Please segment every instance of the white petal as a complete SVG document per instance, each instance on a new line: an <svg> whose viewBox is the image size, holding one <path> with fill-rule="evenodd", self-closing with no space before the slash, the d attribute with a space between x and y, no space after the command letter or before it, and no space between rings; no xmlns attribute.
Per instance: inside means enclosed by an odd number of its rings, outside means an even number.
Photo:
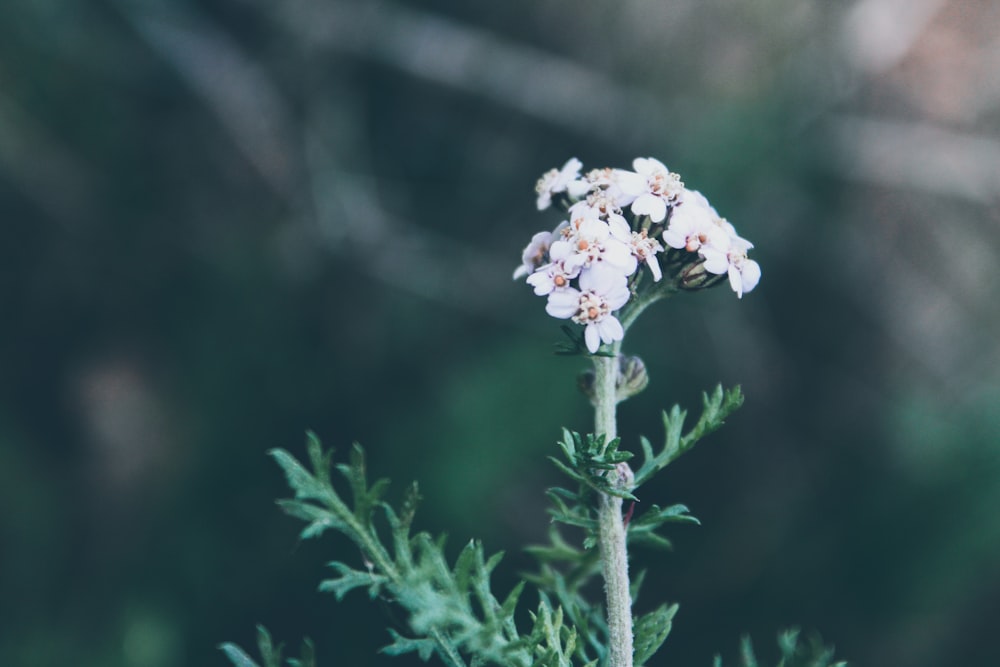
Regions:
<svg viewBox="0 0 1000 667"><path fill-rule="evenodd" d="M564 165L560 171L563 174L571 174L575 175L578 174L582 167L582 162L578 159L572 156Z"/></svg>
<svg viewBox="0 0 1000 667"><path fill-rule="evenodd" d="M606 222L598 218L592 217L584 217L581 222L578 229L579 236L591 240L602 241L608 238L611 234L610 228Z"/></svg>
<svg viewBox="0 0 1000 667"><path fill-rule="evenodd" d="M615 287L604 295L606 303L611 310L617 310L627 303L631 295L626 283Z"/></svg>
<svg viewBox="0 0 1000 667"><path fill-rule="evenodd" d="M651 254L647 257L646 262L651 271L654 278L654 282L659 282L662 277L662 273L661 268L655 256Z"/></svg>
<svg viewBox="0 0 1000 667"><path fill-rule="evenodd" d="M584 291L591 291L601 295L604 295L618 288L627 284L627 277L612 266L602 263L596 263L581 272L579 278L580 289Z"/></svg>
<svg viewBox="0 0 1000 667"><path fill-rule="evenodd" d="M575 249L574 244L564 240L553 242L549 249L549 257L555 262L562 261L575 254Z"/></svg>
<svg viewBox="0 0 1000 667"><path fill-rule="evenodd" d="M648 190L645 178L634 172L617 169L613 171L615 183L624 195L633 197L637 196Z"/></svg>
<svg viewBox="0 0 1000 667"><path fill-rule="evenodd" d="M631 229L623 216L614 214L608 215L608 225L612 236L616 239L625 243L631 242Z"/></svg>
<svg viewBox="0 0 1000 667"><path fill-rule="evenodd" d="M655 195L650 193L641 195L632 203L631 208L632 212L637 215L648 215L653 222L661 222L666 216L666 204L661 198Z"/></svg>
<svg viewBox="0 0 1000 667"><path fill-rule="evenodd" d="M591 187L590 183L584 180L573 180L567 184L567 192L573 197L580 197L585 195L589 192Z"/></svg>
<svg viewBox="0 0 1000 667"><path fill-rule="evenodd" d="M544 296L550 294L555 288L551 273L544 267L528 277L526 281L528 284L533 286L535 295Z"/></svg>
<svg viewBox="0 0 1000 667"><path fill-rule="evenodd" d="M585 339L588 350L592 353L596 353L600 345L600 335L598 331L597 325L593 323L589 323L586 327L585 332Z"/></svg>
<svg viewBox="0 0 1000 667"><path fill-rule="evenodd" d="M566 290L554 291L549 295L546 307L546 312L551 316L562 319L567 319L573 316L577 311L579 307L580 297L580 292L573 288L567 288Z"/></svg>
<svg viewBox="0 0 1000 667"><path fill-rule="evenodd" d="M718 275L726 274L731 268L727 255L709 246L703 246L699 253L705 258L704 267L706 271Z"/></svg>
<svg viewBox="0 0 1000 667"><path fill-rule="evenodd" d="M704 196L698 191L685 188L682 197L682 201L685 206L690 205L710 210L714 214L715 210Z"/></svg>
<svg viewBox="0 0 1000 667"><path fill-rule="evenodd" d="M749 259L744 262L741 274L744 292L752 291L758 283L761 275L761 271L758 263Z"/></svg>
<svg viewBox="0 0 1000 667"><path fill-rule="evenodd" d="M738 269L734 266L730 266L728 272L729 281L732 288L737 294L738 298L742 298L743 292L743 284L742 277Z"/></svg>
<svg viewBox="0 0 1000 667"><path fill-rule="evenodd" d="M666 172L668 171L665 165L655 158L636 158L633 162L633 167L635 171L643 175L648 175L660 171Z"/></svg>
<svg viewBox="0 0 1000 667"><path fill-rule="evenodd" d="M601 340L606 343L611 343L617 340L622 340L624 336L624 331L620 322L613 316L608 316L596 324L600 334Z"/></svg>
<svg viewBox="0 0 1000 667"><path fill-rule="evenodd" d="M637 265L637 261L632 252L631 246L613 239L609 239L604 246L604 251L600 257L603 261L621 270L627 276L635 272Z"/></svg>
<svg viewBox="0 0 1000 667"><path fill-rule="evenodd" d="M662 234L662 238L667 245L673 248L685 248L687 243L687 236L686 232L682 231L680 223L675 225L675 219L672 217L670 225Z"/></svg>

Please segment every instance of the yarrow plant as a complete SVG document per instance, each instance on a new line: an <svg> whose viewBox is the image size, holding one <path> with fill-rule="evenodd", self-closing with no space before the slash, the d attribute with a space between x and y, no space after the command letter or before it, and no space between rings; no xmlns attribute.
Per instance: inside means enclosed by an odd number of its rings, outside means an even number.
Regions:
<svg viewBox="0 0 1000 667"><path fill-rule="evenodd" d="M726 282L740 299L758 285L761 267L746 254L753 246L696 191L687 189L679 177L654 158L637 158L630 169L604 168L582 173L582 164L575 158L541 176L536 185L538 210L557 209L565 214L553 230L534 234L513 274L546 299L547 314L583 327L562 326L571 341L559 351L588 357L594 366L581 376L579 385L594 407L594 431L583 434L564 429L559 448L563 458L550 457L571 485L548 490L552 523L549 544L528 547L539 566L505 596L497 597L488 580L501 555L487 558L480 543L472 541L450 565L443 540L411 529L419 495L415 484L397 507L385 502L386 479L369 484L362 449L356 444L347 463L335 465L351 493L345 500L331 478L332 455L311 432L307 438L308 467L283 450L272 451L295 496L279 503L287 513L307 523L300 536L312 539L331 529L349 537L360 553L329 564L334 574L319 587L341 599L358 587L406 613L406 635L390 628L391 642L381 650L391 656L414 652L425 661L433 658L450 667L497 665L516 667L633 667L647 664L668 637L678 604L663 604L640 615L632 607L644 577L630 578L631 547L670 547L663 528L672 523L698 523L683 504L651 505L637 514L640 487L719 426L744 401L739 387L704 394L701 415L685 430L687 412L676 405L663 413L664 437L662 447L640 438L642 462L634 469L617 433L616 405L648 386L646 367L639 357L620 354L627 330L648 306L678 292L703 290ZM832 651L816 641L801 643L795 630L779 634L780 667L835 667ZM279 667L283 657L265 629L258 628L258 647L264 667ZM236 667L259 667L257 662L235 644L220 646ZM536 610L525 615L518 602L529 583L537 590ZM301 658L284 661L292 667L315 666L312 644L306 641ZM744 637L740 653L742 667L759 666L750 641ZM588 583L599 577L604 581L604 597L593 600Z"/></svg>

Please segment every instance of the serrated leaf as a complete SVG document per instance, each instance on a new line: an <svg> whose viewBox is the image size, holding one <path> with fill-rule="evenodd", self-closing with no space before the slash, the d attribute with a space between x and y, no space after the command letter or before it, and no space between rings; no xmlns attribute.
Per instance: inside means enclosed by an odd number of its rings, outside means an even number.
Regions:
<svg viewBox="0 0 1000 667"><path fill-rule="evenodd" d="M393 643L382 648L380 652L390 655L395 656L401 655L412 652L416 652L422 661L428 661L437 648L434 640L429 638L407 638L400 635L395 630L389 629L389 632L393 639Z"/></svg>
<svg viewBox="0 0 1000 667"><path fill-rule="evenodd" d="M471 586L471 581L475 569L476 553L476 545L474 541L470 541L465 546L460 553L456 561L453 574L454 579L456 583L457 590L463 593L468 592Z"/></svg>
<svg viewBox="0 0 1000 667"><path fill-rule="evenodd" d="M258 647L263 663L263 667L280 667L282 649L281 645L274 647L270 634L263 625L257 625L257 641Z"/></svg>
<svg viewBox="0 0 1000 667"><path fill-rule="evenodd" d="M354 569L343 563L334 561L327 564L341 575L335 579L328 579L321 582L318 588L320 592L332 592L338 601L342 600L345 595L353 589L361 587L368 588L370 597L373 598L377 596L382 586L389 582L388 577L371 572L367 572Z"/></svg>
<svg viewBox="0 0 1000 667"><path fill-rule="evenodd" d="M661 646L671 631L673 619L678 609L678 604L669 605L663 604L655 610L640 617L636 620L634 628L635 642L634 660L636 665L643 666Z"/></svg>
<svg viewBox="0 0 1000 667"><path fill-rule="evenodd" d="M664 427L664 445L659 453L655 453L648 440L642 437L641 442L644 455L644 463L635 474L635 488L644 483L654 474L668 465L694 446L698 440L722 426L727 416L743 404L743 396L739 386L724 391L721 385L717 385L712 394L702 393L703 410L697 422L687 433L683 433L683 425L688 413L675 404L669 412L664 411L662 415Z"/></svg>
<svg viewBox="0 0 1000 667"><path fill-rule="evenodd" d="M300 539L310 539L318 536L327 530L332 529L347 531L348 527L334 514L322 507L297 500L280 500L276 502L283 511L289 515L309 523L300 533Z"/></svg>
<svg viewBox="0 0 1000 667"><path fill-rule="evenodd" d="M501 606L501 614L505 617L513 617L518 602L527 582L522 580L517 583L505 599Z"/></svg>
<svg viewBox="0 0 1000 667"><path fill-rule="evenodd" d="M301 500L308 499L321 500L326 497L326 490L323 485L292 456L283 449L273 449L269 453L283 470L289 485L295 493L295 497Z"/></svg>

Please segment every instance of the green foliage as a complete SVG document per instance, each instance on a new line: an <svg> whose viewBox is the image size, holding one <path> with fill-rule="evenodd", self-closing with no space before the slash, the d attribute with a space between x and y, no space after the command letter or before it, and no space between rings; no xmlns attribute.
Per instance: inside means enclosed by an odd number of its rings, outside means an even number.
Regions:
<svg viewBox="0 0 1000 667"><path fill-rule="evenodd" d="M354 589L365 589L371 598L379 597L399 606L408 613L409 638L391 630L392 642L382 650L391 656L414 652L425 661L435 655L450 667L493 664L520 667L573 667L579 633L564 621L564 613L542 594L529 634L521 635L513 618L525 584L518 585L501 601L492 593L489 578L503 554L486 557L481 544L473 540L463 548L452 567L445 558L443 538L433 538L425 532L411 534L411 526L419 496L416 486L411 486L398 510L382 500L389 483L385 479L368 484L363 451L355 444L348 463L335 466L351 491L348 503L334 487L331 477L332 451L324 452L318 438L310 432L307 439L309 469L284 450L271 451L294 492L294 498L278 502L286 512L308 523L301 533L302 539L315 538L331 528L349 538L360 551L360 568L338 560L328 563L335 576L320 583L320 591L331 592L340 600ZM239 667L254 667L244 653L233 645L222 648ZM389 543L384 542L376 527L376 519L388 529ZM262 656L273 655L268 643L260 645ZM263 667L277 667L273 659Z"/></svg>
<svg viewBox="0 0 1000 667"><path fill-rule="evenodd" d="M704 436L720 427L726 417L743 403L739 387L724 392L720 386L710 395L704 395L704 409L697 423L685 434L682 429L687 412L675 405L664 417L666 436L663 450L655 455L647 439L643 438L644 463L632 481L612 483L606 475L609 470L618 469L633 457L632 453L619 449L620 438L606 442L604 437L565 430L559 444L564 460L550 457L560 471L577 484L575 489L555 487L546 492L552 503L549 511L554 523L583 530L582 548L578 548L566 541L556 524L550 531L550 544L526 549L539 561L539 571L524 576L542 590L550 592L585 640L577 646L577 655L581 660L604 659L607 640L607 627L601 605L589 601L585 594L589 585L600 573L599 553L594 548L598 539L595 494L606 493L635 503L639 500L634 493L640 485L692 447ZM628 544L667 548L672 544L659 532L666 523L699 523L684 504L676 504L661 508L656 504L627 523ZM649 659L667 637L678 605L664 605L635 620L636 665L641 665ZM642 581L641 575L632 582L632 598L638 598Z"/></svg>
<svg viewBox="0 0 1000 667"><path fill-rule="evenodd" d="M636 665L640 667L646 663L665 641L672 628L672 620L679 608L678 604L668 605L664 604L653 611L637 618L634 626L635 640L635 649L634 660Z"/></svg>
<svg viewBox="0 0 1000 667"><path fill-rule="evenodd" d="M618 464L628 461L634 456L631 452L619 451L620 438L616 438L605 444L605 437L588 434L584 437L577 433L564 429L563 438L559 445L569 464L565 464L553 457L548 457L564 474L595 491L631 500L636 500L629 490L609 483L604 472L615 469Z"/></svg>
<svg viewBox="0 0 1000 667"><path fill-rule="evenodd" d="M282 645L274 646L269 633L263 626L258 626L257 646L261 657L262 664L258 664L236 645L231 643L225 643L219 646L235 667L282 667ZM311 642L307 639L303 642L301 658L297 659L291 658L286 659L283 663L289 667L316 667L314 648Z"/></svg>
<svg viewBox="0 0 1000 667"><path fill-rule="evenodd" d="M392 642L381 650L390 656L414 653L425 662L435 656L449 667L500 665L516 667L596 667L608 659L609 630L603 606L588 599L602 570L597 542L597 498L604 493L631 503L624 518L628 543L669 549L670 541L659 532L666 523L698 523L685 505L653 506L633 519L638 487L719 426L743 402L739 387L725 392L719 387L704 399L703 412L691 430L682 431L687 412L676 406L664 413L665 445L657 454L646 438L642 439L644 462L634 476L627 463L634 455L620 449L621 439L565 431L559 444L564 460L551 459L577 488L552 488L547 492L553 504L549 544L527 548L540 565L500 601L491 590L490 579L503 554L487 557L480 542L468 542L451 565L445 554L445 541L423 532L410 533L420 495L415 484L410 486L397 509L384 501L388 480L368 481L363 450L355 444L346 463L333 465L332 450L325 452L314 433L307 436L308 468L283 449L271 451L295 495L278 503L287 513L306 522L300 537L312 539L331 529L347 537L361 553L355 565L338 559L328 564L334 575L320 583L319 590L333 593L339 601L356 589L401 607L407 614L408 636L389 628ZM634 618L634 664L645 666L668 637L679 605L665 604ZM815 642L800 646L796 630L779 636L782 657L777 667L842 667L843 663L832 663L832 652ZM282 667L281 646L274 647L265 629L258 628L258 649L263 663L256 663L236 645L226 643L220 647L235 667ZM540 598L527 633L520 632L514 619L526 582L536 585ZM305 642L301 659L286 659L287 667L315 667L312 645ZM742 667L759 667L748 638L741 643ZM582 544L577 546L564 539L559 524L583 530ZM350 493L347 499L335 488L330 472L336 469ZM631 583L632 600L638 598L643 571Z"/></svg>
<svg viewBox="0 0 1000 667"><path fill-rule="evenodd" d="M817 637L810 637L807 644L799 643L799 629L789 629L779 634L777 642L779 647L781 656L775 667L846 667L847 663L843 661L834 661L834 652L832 648L824 646L821 640ZM741 639L740 648L740 667L761 667L753 648L752 643L749 637L745 636ZM712 667L724 667L721 657L716 655Z"/></svg>
<svg viewBox="0 0 1000 667"><path fill-rule="evenodd" d="M687 433L683 433L683 426L688 412L675 404L669 413L663 412L663 419L665 434L665 443L663 449L655 455L652 446L646 437L641 438L641 444L644 456L644 463L635 474L635 485L639 486L690 449L703 437L721 427L728 416L742 405L744 399L739 386L724 391L719 384L711 395L703 392L703 411L696 424Z"/></svg>

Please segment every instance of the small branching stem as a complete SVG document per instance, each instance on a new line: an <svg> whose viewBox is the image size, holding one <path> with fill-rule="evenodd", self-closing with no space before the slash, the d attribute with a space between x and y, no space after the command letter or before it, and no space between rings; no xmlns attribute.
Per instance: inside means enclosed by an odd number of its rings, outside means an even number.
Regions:
<svg viewBox="0 0 1000 667"><path fill-rule="evenodd" d="M633 632L625 530L622 514L622 498L601 493L599 504L599 544L606 595L609 636L608 667L633 667ZM613 356L595 356L595 434L599 437L603 435L607 444L617 436L616 415L617 396L616 383L619 363L617 357L621 344L615 343L612 347ZM617 471L611 470L608 475L617 475ZM609 480L613 485L617 480Z"/></svg>

